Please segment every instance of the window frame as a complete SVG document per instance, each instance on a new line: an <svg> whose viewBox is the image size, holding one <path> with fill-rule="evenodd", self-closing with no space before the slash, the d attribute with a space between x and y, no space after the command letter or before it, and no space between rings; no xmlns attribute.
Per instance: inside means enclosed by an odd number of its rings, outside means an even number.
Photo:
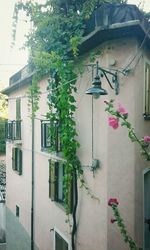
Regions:
<svg viewBox="0 0 150 250"><path fill-rule="evenodd" d="M52 143L51 138L46 138L49 136L48 133L48 128L50 125L50 121L48 120L41 120L41 148L42 150L50 148L52 144L50 143ZM50 140L50 142L46 142L49 140Z"/></svg>
<svg viewBox="0 0 150 250"><path fill-rule="evenodd" d="M64 203L62 198L61 200L59 197L59 186L60 182L59 177L60 179L59 173L60 173L58 169L60 167L59 164L62 164L62 167L65 168L65 162L64 162L60 160L55 160L49 159L49 181L48 179L49 185L49 197L51 200L52 201L56 202L61 205L64 206ZM69 195L70 199L68 199L68 204L70 207L70 213L72 213L73 207L73 185L71 185ZM63 197L64 199L64 190L63 181L61 182L62 192ZM64 169L63 168L63 172L62 181L65 173ZM53 173L53 177L52 175Z"/></svg>
<svg viewBox="0 0 150 250"><path fill-rule="evenodd" d="M5 125L5 138L8 140L21 140L21 120L11 120L10 122L10 120L6 122Z"/></svg>
<svg viewBox="0 0 150 250"><path fill-rule="evenodd" d="M20 215L20 208L17 204L16 207L16 217L18 217L19 219Z"/></svg>
<svg viewBox="0 0 150 250"><path fill-rule="evenodd" d="M63 168L63 175L61 177L62 178L61 183L62 191L61 189L62 195L63 196L64 196L63 185L64 168L65 167L63 162L59 161L55 161L50 159L49 162L49 198L53 201L57 202L63 205L63 197L61 200L59 197L59 191L60 185L59 187L60 181L60 176L59 173L60 175L59 169L60 167ZM62 164L62 166L61 166L58 164Z"/></svg>
<svg viewBox="0 0 150 250"><path fill-rule="evenodd" d="M68 245L68 250L71 250L71 245L69 241L63 233L61 233L59 229L55 227L54 228L54 250L56 250L56 234L58 234Z"/></svg>
<svg viewBox="0 0 150 250"><path fill-rule="evenodd" d="M22 175L22 165L23 161L22 158L22 149L21 149L18 147L13 147L12 150L12 169L17 173L20 175Z"/></svg>
<svg viewBox="0 0 150 250"><path fill-rule="evenodd" d="M41 150L44 151L49 149L53 147L54 147L54 151L58 153L62 151L62 150L59 133L59 128L57 124L54 125L54 127L55 131L54 131L56 134L55 138L56 138L54 142L53 143L52 139L50 135L48 135L48 130L47 132L48 128L46 127L50 126L48 127L52 126L49 120L41 120ZM48 137L49 137L50 142L47 143Z"/></svg>

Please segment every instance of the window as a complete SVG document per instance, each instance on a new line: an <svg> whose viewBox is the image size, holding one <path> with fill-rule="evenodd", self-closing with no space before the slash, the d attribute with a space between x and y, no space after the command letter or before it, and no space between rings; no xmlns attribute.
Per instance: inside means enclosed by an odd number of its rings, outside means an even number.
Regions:
<svg viewBox="0 0 150 250"><path fill-rule="evenodd" d="M42 150L50 148L53 150L57 151L55 152L59 152L61 151L60 134L58 126L56 124L52 126L53 125L51 125L49 120L42 120L41 123L41 148ZM55 141L52 140L52 136L50 134L52 130L55 135Z"/></svg>
<svg viewBox="0 0 150 250"><path fill-rule="evenodd" d="M48 120L44 120L42 121L41 122L41 147L42 149L51 147L51 143L50 128L50 122Z"/></svg>
<svg viewBox="0 0 150 250"><path fill-rule="evenodd" d="M61 202L59 203L63 203L64 194L63 189L63 184L64 168L64 164L61 162L57 162L50 160L49 173L49 198L50 196L51 200Z"/></svg>
<svg viewBox="0 0 150 250"><path fill-rule="evenodd" d="M144 101L144 116L145 118L149 118L150 120L150 64L146 63L145 66L145 86Z"/></svg>
<svg viewBox="0 0 150 250"><path fill-rule="evenodd" d="M16 118L17 122L19 120L21 120L21 100L22 99L18 98L16 100Z"/></svg>
<svg viewBox="0 0 150 250"><path fill-rule="evenodd" d="M64 196L64 191L63 182L65 171L65 165L64 163L60 161L56 161L50 160L49 163L49 196L53 202L54 201L61 203L63 206ZM69 194L69 199L68 199L70 211L71 213L72 209L73 198L72 189L72 185L71 185Z"/></svg>
<svg viewBox="0 0 150 250"><path fill-rule="evenodd" d="M5 135L6 139L15 140L21 140L21 121L17 120L19 121L10 121L6 122L5 127Z"/></svg>
<svg viewBox="0 0 150 250"><path fill-rule="evenodd" d="M19 148L13 148L12 151L12 169L17 172L18 172L19 175L22 175L22 150Z"/></svg>
<svg viewBox="0 0 150 250"><path fill-rule="evenodd" d="M19 217L19 206L16 205L16 217Z"/></svg>
<svg viewBox="0 0 150 250"><path fill-rule="evenodd" d="M9 121L5 123L5 138L8 139L12 139L13 135L12 128L12 121Z"/></svg>
<svg viewBox="0 0 150 250"><path fill-rule="evenodd" d="M54 237L55 235L55 250L69 250L69 246L67 241L65 240L64 239L58 232L54 231L55 232Z"/></svg>

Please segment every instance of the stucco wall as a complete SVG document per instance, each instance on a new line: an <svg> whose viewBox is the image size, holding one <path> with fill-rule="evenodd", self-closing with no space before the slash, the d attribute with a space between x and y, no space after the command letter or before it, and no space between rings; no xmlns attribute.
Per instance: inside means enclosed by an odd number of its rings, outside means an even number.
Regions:
<svg viewBox="0 0 150 250"><path fill-rule="evenodd" d="M120 128L115 131L108 127L107 120L107 115L105 111L104 99L115 98L116 104L119 102L129 110L130 119L135 127L137 132L142 136L149 133L149 123L144 121L142 116L143 102L143 76L144 72L143 65L143 60L142 56L135 69L125 76L119 74L120 92L117 97L105 81L102 86L110 93L107 97L102 97L93 100L94 148L94 158L99 159L100 163L100 168L95 172L94 176L90 169L92 161L92 97L85 94L86 90L91 86L91 73L86 67L82 76L80 76L77 82L77 110L75 117L77 124L78 138L81 146L78 152L79 157L83 166L85 179L93 194L100 198L100 203L86 194L86 190L79 188L79 203L77 215L77 222L78 226L76 242L78 250L125 250L126 247L115 224L110 223L112 212L107 203L109 198L114 197L118 198L120 211L124 218L128 229L132 236L135 236L139 244L142 245L142 169L146 167L146 163L139 156L139 151L137 147L129 142L126 129ZM8 250L23 250L27 248L10 248L11 242L15 239L22 239L24 247L28 245L30 241L31 215L31 132L31 121L29 117L27 102L27 97L23 97L21 101L22 131L23 169L23 175L19 176L12 170L11 163L11 152L13 144L10 142L7 143L7 199L8 215L7 219L8 237ZM40 108L35 119L35 179L35 229L34 234L36 244L40 250L53 250L54 238L53 231L49 231L55 227L70 241L69 226L65 223L66 217L64 210L57 203L50 201L48 193L49 169L48 162L49 158L57 158L55 154L41 152L41 142L40 120L45 119L45 115L47 110L47 101L46 94L47 82L44 78L40 83L42 93L39 105ZM125 67L135 54L138 48L138 42L134 39L125 39L104 44L95 50L101 50L101 57L97 56L100 65L106 68L112 67L121 69ZM15 119L15 99L9 99L9 115L10 119ZM10 95L13 97L26 94L27 86ZM15 217L15 209L17 204L20 208L20 214L19 219ZM85 56L85 64L89 64L89 54ZM117 61L115 65L110 65L113 61ZM13 246L19 247L21 242ZM16 225L14 229L12 225ZM135 221L138 228L135 225Z"/></svg>

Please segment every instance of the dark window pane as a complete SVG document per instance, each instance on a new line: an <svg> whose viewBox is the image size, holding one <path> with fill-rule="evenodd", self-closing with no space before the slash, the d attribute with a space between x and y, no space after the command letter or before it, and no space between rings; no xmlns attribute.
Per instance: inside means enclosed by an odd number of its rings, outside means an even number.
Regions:
<svg viewBox="0 0 150 250"><path fill-rule="evenodd" d="M16 205L16 217L19 217L19 206Z"/></svg>
<svg viewBox="0 0 150 250"><path fill-rule="evenodd" d="M68 244L56 231L55 234L55 250L68 250Z"/></svg>

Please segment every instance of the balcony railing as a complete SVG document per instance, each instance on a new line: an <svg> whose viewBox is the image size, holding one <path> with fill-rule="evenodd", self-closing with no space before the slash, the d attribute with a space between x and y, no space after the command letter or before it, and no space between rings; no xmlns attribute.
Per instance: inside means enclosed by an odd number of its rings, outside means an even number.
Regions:
<svg viewBox="0 0 150 250"><path fill-rule="evenodd" d="M6 139L11 140L21 140L21 122L20 120L16 121L12 120L14 121L10 121L6 122L5 127L5 135Z"/></svg>

